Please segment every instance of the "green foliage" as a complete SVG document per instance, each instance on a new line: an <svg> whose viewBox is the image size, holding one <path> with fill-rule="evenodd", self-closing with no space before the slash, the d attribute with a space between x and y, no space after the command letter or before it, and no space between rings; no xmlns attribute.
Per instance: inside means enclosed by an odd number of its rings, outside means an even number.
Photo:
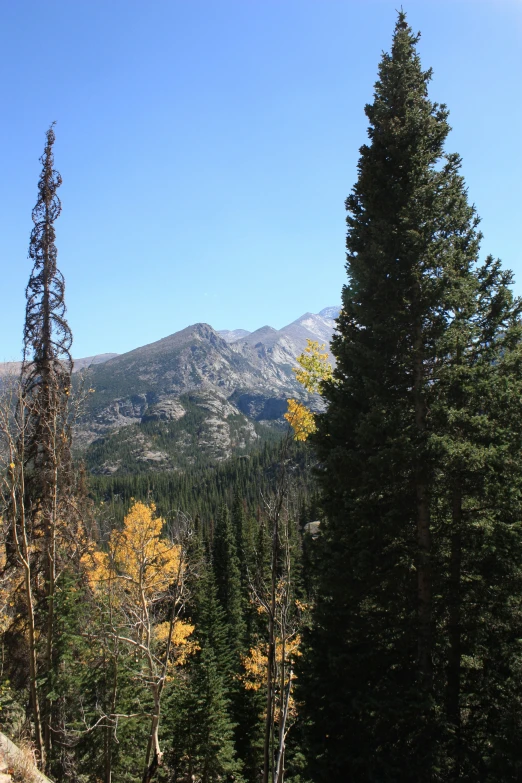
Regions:
<svg viewBox="0 0 522 783"><path fill-rule="evenodd" d="M205 644L193 663L189 680L178 685L168 707L172 720L172 749L169 755L169 765L172 769L171 782L176 783L193 779L192 774L203 783L212 783L224 780L242 781L238 763L235 757L233 738L233 727L228 712L228 703L215 651Z"/></svg>
<svg viewBox="0 0 522 783"><path fill-rule="evenodd" d="M255 642L252 622L248 623L247 619L252 609L248 583L250 566L246 558L247 552L252 556L252 540L240 499L236 496L233 518L226 505L222 507L217 519L214 532L212 562L220 605L223 609L227 642L231 663L226 682L231 704L231 715L235 724L234 739L236 749L250 779L255 780L255 774L260 764L261 736L261 711L260 694L256 691L246 690L241 679L243 671L241 656L246 654ZM238 539L241 543L242 559L238 557Z"/></svg>
<svg viewBox="0 0 522 783"><path fill-rule="evenodd" d="M234 724L230 714L230 696L231 674L234 659L229 643L226 613L220 604L213 570L201 562L200 577L197 582L197 590L195 618L200 650L190 663L187 673L180 678L171 698L167 704L168 715L165 722L171 733L171 749L168 755L168 763L172 770L172 781L183 781L193 775L207 783L222 780L224 776L233 776L234 780L241 781L240 765L236 757L233 738Z"/></svg>
<svg viewBox="0 0 522 783"><path fill-rule="evenodd" d="M238 656L239 652L242 648L245 630L244 626L240 566L237 551L237 540L228 507L224 505L219 513L214 530L212 564L216 582L218 599L224 611L224 617L227 628L230 650Z"/></svg>

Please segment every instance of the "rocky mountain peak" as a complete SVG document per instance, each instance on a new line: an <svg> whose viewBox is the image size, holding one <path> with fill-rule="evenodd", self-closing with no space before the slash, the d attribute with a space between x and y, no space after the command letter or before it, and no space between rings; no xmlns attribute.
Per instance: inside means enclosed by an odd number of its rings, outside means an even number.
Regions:
<svg viewBox="0 0 522 783"><path fill-rule="evenodd" d="M218 333L207 323L196 323L157 341L141 346L121 355L102 355L97 363L86 360L77 362L81 373L88 373L88 385L96 391L87 398L87 406L76 433L76 446L85 451L88 466L96 472L114 473L131 471L180 469L199 460L221 461L236 453L245 453L263 438L272 439L274 430L286 425L283 419L289 397L305 400L314 407L321 406L321 398L311 399L297 382L292 370L308 339L329 344L335 325L331 317L340 308L326 308L318 314L306 313L280 330L267 325L250 333L245 330L230 330Z"/></svg>

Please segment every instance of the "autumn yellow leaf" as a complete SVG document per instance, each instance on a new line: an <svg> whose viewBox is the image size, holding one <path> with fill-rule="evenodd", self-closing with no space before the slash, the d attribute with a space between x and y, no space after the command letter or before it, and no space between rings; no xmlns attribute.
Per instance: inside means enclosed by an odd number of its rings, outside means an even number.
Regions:
<svg viewBox="0 0 522 783"><path fill-rule="evenodd" d="M328 360L328 354L325 350L325 344L319 345L318 341L307 340L307 346L302 354L297 357L298 367L292 368L297 380L310 394L321 393L323 382L331 380L333 376L331 366ZM291 426L294 432L294 439L298 441L305 441L316 430L315 415L308 407L294 399L288 399L288 411L284 416Z"/></svg>
<svg viewBox="0 0 522 783"><path fill-rule="evenodd" d="M288 408L287 413L284 414L284 418L289 422L294 432L294 439L298 441L306 441L309 435L316 431L315 417L313 413L304 405L294 399L287 400Z"/></svg>

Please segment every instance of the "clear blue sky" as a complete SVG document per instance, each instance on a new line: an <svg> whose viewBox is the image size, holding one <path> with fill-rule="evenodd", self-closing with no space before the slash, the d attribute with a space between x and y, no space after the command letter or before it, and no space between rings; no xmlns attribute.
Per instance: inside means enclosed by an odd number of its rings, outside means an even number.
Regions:
<svg viewBox="0 0 522 783"><path fill-rule="evenodd" d="M307 311L338 303L344 279L345 199L355 180L358 149L366 138L365 103L371 101L381 51L389 49L398 3L394 0L21 0L3 3L0 36L3 122L0 127L2 150L0 260L2 270L0 360L20 357L25 287L31 269L27 251L45 130L56 119L55 163L62 176L62 214L56 225L60 267L66 278L69 320L75 336L74 353L78 357L106 351L122 352L165 336L199 320L218 328L256 328L266 323L280 327ZM497 255L517 274L517 292L522 294L522 100L522 3L518 0L413 0L403 4L412 27L422 32L420 51L424 67L433 66L432 98L448 103L453 130L447 149L461 153L470 197L482 217L483 252Z"/></svg>

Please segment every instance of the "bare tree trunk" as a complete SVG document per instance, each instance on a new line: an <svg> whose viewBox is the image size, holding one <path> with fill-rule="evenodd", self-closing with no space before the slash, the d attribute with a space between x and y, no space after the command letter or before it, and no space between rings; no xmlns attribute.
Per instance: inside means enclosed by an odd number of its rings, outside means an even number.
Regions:
<svg viewBox="0 0 522 783"><path fill-rule="evenodd" d="M453 528L451 540L449 586L450 591L449 600L449 641L450 645L448 661L447 680L447 718L454 731L454 758L453 779L460 780L461 746L461 717L460 702L461 658L461 576L462 542L461 524L462 518L462 493L459 487L453 491L452 510L452 520Z"/></svg>
<svg viewBox="0 0 522 783"><path fill-rule="evenodd" d="M160 685L153 687L154 705L154 710L151 721L151 728L146 753L145 764L142 779L142 783L150 783L159 766L161 765L163 755L160 748L159 741L160 705L161 691ZM151 755L152 752L152 761L149 763Z"/></svg>
<svg viewBox="0 0 522 783"><path fill-rule="evenodd" d="M274 757L275 753L275 734L274 730L275 700L276 635L275 630L277 606L277 580L278 560L280 553L280 527L281 515L288 488L288 479L286 461L291 437L289 433L282 445L281 454L281 469L275 497L269 517L272 525L271 579L270 584L270 597L267 605L269 622L268 627L268 649L266 693L266 713L264 743L264 755L262 783L269 783L270 774L272 770L272 780L275 781ZM284 679L284 660L282 667ZM280 697L283 699L283 690ZM283 617L287 607L283 611ZM288 560L288 551L286 555Z"/></svg>
<svg viewBox="0 0 522 783"><path fill-rule="evenodd" d="M150 783L156 771L162 760L162 754L160 750L158 732L159 727L160 705L159 697L155 696L154 712L151 723L151 727L146 754L146 759L145 766L142 778L142 783ZM149 765L150 756L153 750L152 760Z"/></svg>
<svg viewBox="0 0 522 783"><path fill-rule="evenodd" d="M278 724L279 730L278 735L278 747L276 768L276 772L274 777L276 782L279 783L279 774L278 770L281 768L280 759L284 744L284 725L285 703L285 681L286 667L285 663L286 651L286 628L282 622L281 629L281 645L280 668L280 681L279 688L280 692L279 707Z"/></svg>
<svg viewBox="0 0 522 783"><path fill-rule="evenodd" d="M145 765L142 781L142 783L150 783L158 767L162 765L163 754L161 751L159 743L159 733L161 702L161 696L165 685L172 646L172 642L175 624L177 619L176 607L172 606L171 611L169 630L164 661L157 684L151 686L154 699L154 710L151 721L151 728L146 752ZM151 763L149 763L152 750L154 750L153 758ZM178 579L181 579L181 574L178 574ZM151 677L153 673L151 669Z"/></svg>
<svg viewBox="0 0 522 783"><path fill-rule="evenodd" d="M11 468L11 495L12 529L14 549L24 574L24 590L27 607L28 623L30 693L35 735L35 742L41 766L45 765L45 749L43 737L38 685L38 673L35 614L35 604L32 587L32 577L31 556L27 530L27 525L24 502L24 495L25 491L23 465L20 469L20 486L19 490L20 502L18 507L14 468ZM14 465L15 454L11 452L11 464ZM16 455L19 460L23 460L23 453Z"/></svg>
<svg viewBox="0 0 522 783"><path fill-rule="evenodd" d="M49 681L53 668L54 615L54 604L56 577L56 527L58 480L56 463L52 475L51 500L45 532L46 548L45 556L46 560L46 568L45 572L46 582L46 589L47 631L45 661L45 673ZM52 735L51 728L53 719L52 712L52 703L46 693L45 706L45 716L44 733L45 753L48 764L50 759L52 743ZM57 456L54 450L53 457ZM47 766L46 772L50 772Z"/></svg>
<svg viewBox="0 0 522 783"><path fill-rule="evenodd" d="M278 543L278 531L279 513L276 513L273 526L272 551L271 566L272 570L271 577L271 587L269 617L268 640L267 681L266 685L267 689L266 713L264 743L263 783L269 783L269 777L271 765L270 752L273 729L273 690L274 686L273 682L275 658L275 624L276 602L277 571Z"/></svg>
<svg viewBox="0 0 522 783"><path fill-rule="evenodd" d="M112 783L112 757L113 731L112 726L108 725L105 730L106 734L105 779L106 777L105 783ZM116 713L116 708L118 680L119 647L116 641L116 648L114 656L114 668L113 681L110 706L110 714L113 715Z"/></svg>

